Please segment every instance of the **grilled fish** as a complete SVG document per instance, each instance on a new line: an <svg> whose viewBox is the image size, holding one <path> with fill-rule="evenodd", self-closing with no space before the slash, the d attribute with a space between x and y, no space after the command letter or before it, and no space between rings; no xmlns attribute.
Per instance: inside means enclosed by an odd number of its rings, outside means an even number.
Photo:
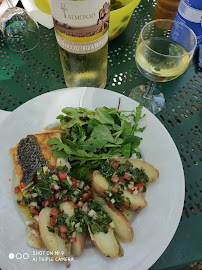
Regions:
<svg viewBox="0 0 202 270"><path fill-rule="evenodd" d="M49 131L51 132L46 131L46 132L38 134L33 135L29 135L25 138L20 141L15 147L10 149L17 178L19 182L24 182L26 183L29 179L39 168L43 166L47 166L51 169L55 168L57 163L57 158L54 157L50 146L47 142L50 139L55 137L59 138L61 137L61 133L54 131Z"/></svg>

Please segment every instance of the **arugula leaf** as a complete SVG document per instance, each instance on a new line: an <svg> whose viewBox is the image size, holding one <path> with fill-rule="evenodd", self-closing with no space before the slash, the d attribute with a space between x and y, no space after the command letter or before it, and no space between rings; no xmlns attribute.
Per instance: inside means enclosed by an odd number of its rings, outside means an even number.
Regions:
<svg viewBox="0 0 202 270"><path fill-rule="evenodd" d="M94 138L99 138L107 140L109 142L114 142L114 139L108 127L104 125L98 125L100 126L96 126L91 134L91 137Z"/></svg>
<svg viewBox="0 0 202 270"><path fill-rule="evenodd" d="M128 136L132 134L132 127L131 123L126 121L127 120L123 120L121 124L122 129L122 131L123 129L122 134L123 139L125 136Z"/></svg>
<svg viewBox="0 0 202 270"><path fill-rule="evenodd" d="M83 150L87 150L93 152L94 152L98 149L103 148L106 144L107 142L108 141L102 138L89 138L89 139L85 141L81 141L77 143L78 147L85 149Z"/></svg>
<svg viewBox="0 0 202 270"><path fill-rule="evenodd" d="M145 115L141 116L143 105L144 104L139 104L137 108L136 106L136 113L134 115L134 121L135 123L132 129L133 133L136 131L137 131L138 124L139 120L143 118Z"/></svg>
<svg viewBox="0 0 202 270"><path fill-rule="evenodd" d="M95 115L95 119L96 119L102 123L103 124L108 124L112 125L114 124L114 120L110 115L108 112L108 109L105 107L99 107L96 111Z"/></svg>
<svg viewBox="0 0 202 270"><path fill-rule="evenodd" d="M57 150L59 151L64 150L65 153L69 155L73 154L73 153L71 149L68 145L64 144L57 138L51 138L53 139L50 139L49 138L48 143L52 145L51 150Z"/></svg>
<svg viewBox="0 0 202 270"><path fill-rule="evenodd" d="M131 143L126 143L128 144L124 144L121 149L121 153L122 153L124 157L129 158L131 155Z"/></svg>
<svg viewBox="0 0 202 270"><path fill-rule="evenodd" d="M94 128L97 126L101 125L101 122L94 118L91 118L88 123L87 131L88 135L90 135Z"/></svg>

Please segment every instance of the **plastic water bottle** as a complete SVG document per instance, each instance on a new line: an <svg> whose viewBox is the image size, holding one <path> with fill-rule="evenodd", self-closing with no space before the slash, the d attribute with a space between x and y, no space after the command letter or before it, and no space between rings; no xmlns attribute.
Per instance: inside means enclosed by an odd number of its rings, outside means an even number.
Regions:
<svg viewBox="0 0 202 270"><path fill-rule="evenodd" d="M197 39L197 44L199 45L202 41L202 0L181 0L179 5L178 10L175 17L175 20L183 23L193 30L196 35ZM182 31L181 33L179 28L177 29L172 29L172 35L179 35L183 34Z"/></svg>

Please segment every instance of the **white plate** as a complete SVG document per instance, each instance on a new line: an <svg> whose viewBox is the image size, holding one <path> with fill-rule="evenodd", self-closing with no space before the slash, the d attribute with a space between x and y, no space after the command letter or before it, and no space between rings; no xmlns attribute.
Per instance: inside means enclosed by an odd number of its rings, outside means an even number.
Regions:
<svg viewBox="0 0 202 270"><path fill-rule="evenodd" d="M2 0L4 1L0 4L0 19L1 17L5 11L8 7L6 0ZM12 0L12 1L14 8L17 4L19 0Z"/></svg>
<svg viewBox="0 0 202 270"><path fill-rule="evenodd" d="M137 106L136 102L120 94L107 90L91 88L73 88L59 90L42 95L31 100L21 106L11 113L2 124L0 128L0 147L1 151L0 160L0 175L1 183L0 196L1 200L0 217L0 255L1 259L0 266L3 270L37 270L47 270L65 269L64 264L60 264L53 262L41 262L42 258L48 259L47 254L43 255L36 255L36 250L29 247L26 242L26 235L24 223L25 218L16 206L16 197L13 192L14 187L17 183L15 176L11 158L9 154L9 149L17 144L18 141L29 134L33 134L38 132L42 132L44 127L55 122L56 116L60 114L63 107L70 106L76 107L80 106L94 109L99 106L116 107L117 109L119 98L121 98L120 110L133 110ZM154 165L160 171L160 178L154 183L148 186L145 197L149 205L136 216L132 223L135 237L132 243L123 243L122 246L125 253L124 257L113 259L106 258L97 251L95 247L88 245L81 257L72 262L71 269L81 269L98 270L102 270L106 269L115 270L126 270L133 269L142 270L147 269L152 266L165 250L172 238L177 228L181 215L183 206L185 189L183 169L177 149L172 139L167 131L161 123L155 116L145 109L142 111L147 114L140 126L147 126L145 130L142 134L143 138L140 149L143 154L143 158ZM29 257L27 260L20 257L24 255L25 258ZM7 257L11 257L15 256L14 260Z"/></svg>

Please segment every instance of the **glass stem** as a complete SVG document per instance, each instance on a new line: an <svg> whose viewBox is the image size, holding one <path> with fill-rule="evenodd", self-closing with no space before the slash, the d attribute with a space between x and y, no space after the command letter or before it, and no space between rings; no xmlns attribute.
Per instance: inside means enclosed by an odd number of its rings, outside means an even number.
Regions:
<svg viewBox="0 0 202 270"><path fill-rule="evenodd" d="M8 8L12 8L13 6L12 1L10 0L6 0L8 7Z"/></svg>
<svg viewBox="0 0 202 270"><path fill-rule="evenodd" d="M146 91L143 96L143 97L147 99L151 99L153 90L154 90L156 86L156 82L155 81L151 81L148 86L147 85Z"/></svg>

